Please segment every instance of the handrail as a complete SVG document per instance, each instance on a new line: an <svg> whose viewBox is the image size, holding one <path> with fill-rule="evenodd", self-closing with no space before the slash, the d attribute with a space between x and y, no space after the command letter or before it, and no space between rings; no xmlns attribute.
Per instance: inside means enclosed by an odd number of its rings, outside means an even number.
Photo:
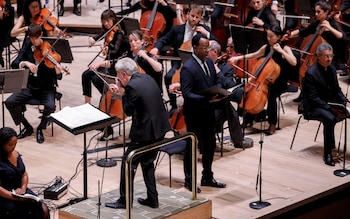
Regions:
<svg viewBox="0 0 350 219"><path fill-rule="evenodd" d="M189 132L184 134L168 139L145 146L134 150L129 153L125 161L125 168L126 190L126 218L129 219L131 218L132 199L131 194L133 194L132 190L133 186L131 185L132 181L129 179L132 179L132 172L131 165L132 161L135 156L161 147L170 143L178 142L178 141L190 138L191 140L192 162L192 200L197 200L197 180L196 176L197 176L196 172L197 166L197 155L196 151L198 142L196 137L194 133Z"/></svg>

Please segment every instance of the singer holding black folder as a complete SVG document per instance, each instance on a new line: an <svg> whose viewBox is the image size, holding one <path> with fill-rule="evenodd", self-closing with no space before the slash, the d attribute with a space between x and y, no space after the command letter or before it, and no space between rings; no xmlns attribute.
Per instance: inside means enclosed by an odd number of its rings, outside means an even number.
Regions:
<svg viewBox="0 0 350 219"><path fill-rule="evenodd" d="M343 104L348 107L350 106L349 102L339 86L335 67L332 63L334 55L332 46L326 43L322 43L317 48L316 52L317 58L317 62L308 69L302 82L303 87L302 100L302 105L304 109L304 115L306 119L313 119L322 122L324 129L324 161L326 165L335 166L331 151L335 146L334 128L336 123L342 120L332 109L330 102Z"/></svg>
<svg viewBox="0 0 350 219"><path fill-rule="evenodd" d="M201 186L209 186L219 188L225 188L226 184L217 182L214 178L212 167L213 159L216 146L215 133L215 106L210 102L216 102L222 100L216 95L212 96L200 94L201 92L215 85L221 88L221 84L217 84L218 80L213 61L208 58L207 57L209 50L209 39L205 36L201 34L197 34L192 38L193 54L184 64L180 74L181 88L184 99L183 111L185 118L185 122L187 127L187 131L194 132L198 139L198 144L199 150L202 155L202 161L203 169L202 173ZM191 164L191 158L190 147L187 146L184 158L185 182L185 188L192 191Z"/></svg>

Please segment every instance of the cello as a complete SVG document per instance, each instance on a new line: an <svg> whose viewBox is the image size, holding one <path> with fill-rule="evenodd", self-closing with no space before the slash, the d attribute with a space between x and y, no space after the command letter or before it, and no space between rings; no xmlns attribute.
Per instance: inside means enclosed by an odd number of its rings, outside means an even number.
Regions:
<svg viewBox="0 0 350 219"><path fill-rule="evenodd" d="M142 14L140 18L140 25L143 35L144 33L145 40L147 43L146 51L148 51L148 52L153 48L155 43L158 39L160 35L164 30L166 26L166 21L163 15L159 12L157 12L158 2L159 1L155 1L152 11L148 10L143 13Z"/></svg>
<svg viewBox="0 0 350 219"><path fill-rule="evenodd" d="M240 106L242 108L247 112L251 114L257 114L263 110L266 104L267 100L269 85L274 83L274 82L278 77L280 73L280 66L272 60L272 56L275 50L271 49L271 50L267 56L257 61L253 69L254 73L254 77L251 78L245 86L244 93Z"/></svg>

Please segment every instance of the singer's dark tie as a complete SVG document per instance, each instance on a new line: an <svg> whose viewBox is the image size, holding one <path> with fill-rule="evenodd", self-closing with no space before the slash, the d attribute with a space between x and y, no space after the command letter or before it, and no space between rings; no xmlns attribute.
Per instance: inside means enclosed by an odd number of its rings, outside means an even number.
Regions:
<svg viewBox="0 0 350 219"><path fill-rule="evenodd" d="M203 67L204 65L205 73L209 78L210 74L210 73L206 65L205 66L205 61L202 61Z"/></svg>

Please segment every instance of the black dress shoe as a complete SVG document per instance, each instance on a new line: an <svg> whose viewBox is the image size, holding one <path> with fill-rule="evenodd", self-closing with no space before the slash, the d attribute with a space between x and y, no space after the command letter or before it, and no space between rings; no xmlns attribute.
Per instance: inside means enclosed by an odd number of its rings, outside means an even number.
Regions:
<svg viewBox="0 0 350 219"><path fill-rule="evenodd" d="M36 139L38 143L43 143L45 139L44 140L44 136L42 130L43 129L39 129L38 127L36 135Z"/></svg>
<svg viewBox="0 0 350 219"><path fill-rule="evenodd" d="M324 160L325 164L331 166L335 166L335 163L331 154L325 154L324 156Z"/></svg>
<svg viewBox="0 0 350 219"><path fill-rule="evenodd" d="M153 202L148 199L138 198L138 200L139 204L151 207L152 208L158 208L159 206L158 200L157 202Z"/></svg>
<svg viewBox="0 0 350 219"><path fill-rule="evenodd" d="M120 209L124 209L126 208L126 204L125 203L121 203L118 199L116 202L109 202L105 203L105 206L111 208Z"/></svg>
<svg viewBox="0 0 350 219"><path fill-rule="evenodd" d="M192 192L192 184L190 183L185 183L184 186L185 188L191 192ZM197 193L201 193L201 189L197 187Z"/></svg>
<svg viewBox="0 0 350 219"><path fill-rule="evenodd" d="M110 126L108 126L106 131L103 136L99 138L99 141L104 141L108 140L108 138L111 134L113 139L113 136L114 132L112 127Z"/></svg>
<svg viewBox="0 0 350 219"><path fill-rule="evenodd" d="M73 11L73 13L77 15L77 16L81 16L81 13L78 8L74 8Z"/></svg>
<svg viewBox="0 0 350 219"><path fill-rule="evenodd" d="M201 182L201 186L208 186L218 188L225 188L226 186L226 184L217 182L213 177L212 179L206 180L202 179Z"/></svg>
<svg viewBox="0 0 350 219"><path fill-rule="evenodd" d="M27 136L30 136L33 132L33 128L26 128L22 129L20 133L17 135L17 139L21 139Z"/></svg>
<svg viewBox="0 0 350 219"><path fill-rule="evenodd" d="M59 12L59 16L63 16L64 14L64 8L61 4Z"/></svg>

